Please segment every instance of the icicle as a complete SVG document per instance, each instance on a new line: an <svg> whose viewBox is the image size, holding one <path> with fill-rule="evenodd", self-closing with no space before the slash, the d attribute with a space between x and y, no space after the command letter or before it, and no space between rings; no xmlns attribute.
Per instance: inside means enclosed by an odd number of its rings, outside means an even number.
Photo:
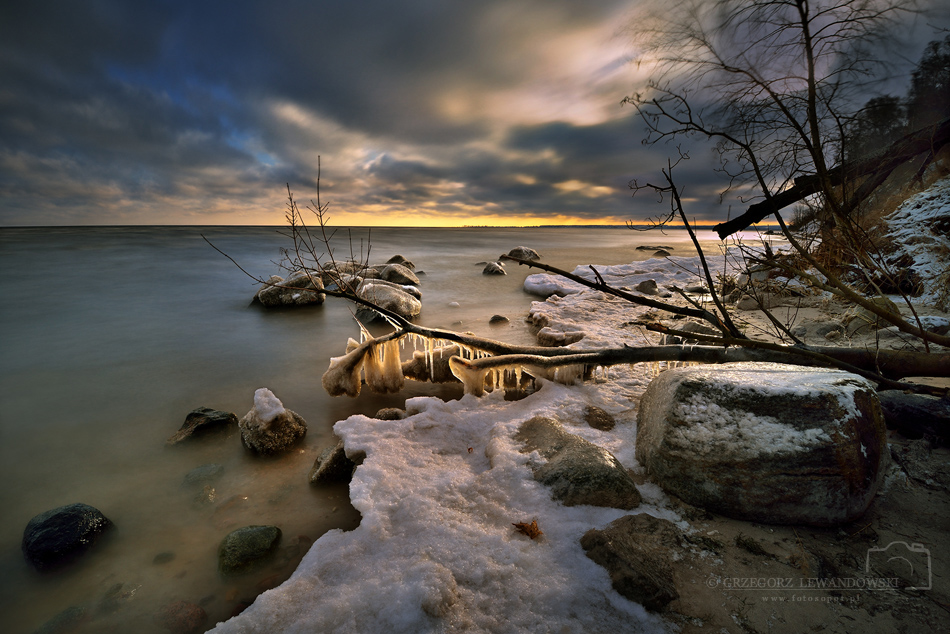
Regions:
<svg viewBox="0 0 950 634"><path fill-rule="evenodd" d="M360 377L366 357L372 354L373 339L358 345L354 340L350 339L347 346L347 353L340 357L331 358L329 367L322 377L322 385L330 396L338 396L344 394L354 397L359 395L361 387Z"/></svg>
<svg viewBox="0 0 950 634"><path fill-rule="evenodd" d="M473 367L470 362L459 357L453 357L449 359L449 365L452 372L463 384L465 393L481 397L484 393L485 379L489 369L477 369Z"/></svg>

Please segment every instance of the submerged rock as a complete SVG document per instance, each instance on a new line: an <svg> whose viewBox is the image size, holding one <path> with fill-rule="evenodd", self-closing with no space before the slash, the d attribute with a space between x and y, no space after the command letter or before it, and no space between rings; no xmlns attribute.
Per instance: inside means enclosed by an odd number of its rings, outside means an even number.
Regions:
<svg viewBox="0 0 950 634"><path fill-rule="evenodd" d="M212 482L218 478L225 471L222 465L214 463L208 463L195 468L189 471L184 477L182 486L203 485Z"/></svg>
<svg viewBox="0 0 950 634"><path fill-rule="evenodd" d="M561 424L551 419L539 416L522 423L514 439L524 444L521 453L538 452L545 462L532 466L536 480L551 488L553 497L568 506L588 505L626 509L632 509L640 504L641 497L629 473L610 452L566 431Z"/></svg>
<svg viewBox="0 0 950 634"><path fill-rule="evenodd" d="M669 521L656 518L644 513L637 515L627 515L611 523L603 530L592 529L583 536L580 542L588 557L608 571L614 589L623 596L651 610L658 611L664 609L667 604L679 597L673 578L672 553L679 545L680 531Z"/></svg>
<svg viewBox="0 0 950 634"><path fill-rule="evenodd" d="M218 550L219 571L226 577L238 576L253 571L273 557L277 550L282 533L278 527L269 525L251 525L236 530L228 534L222 541Z"/></svg>
<svg viewBox="0 0 950 634"><path fill-rule="evenodd" d="M260 388L255 392L254 406L239 422L242 440L247 447L261 454L274 454L287 450L305 436L307 428L306 422L299 414L284 408L279 399L267 388Z"/></svg>
<svg viewBox="0 0 950 634"><path fill-rule="evenodd" d="M77 631L78 627L87 619L88 611L86 608L77 606L70 606L47 621L39 628L32 633L35 634L67 634L71 632Z"/></svg>
<svg viewBox="0 0 950 634"><path fill-rule="evenodd" d="M24 554L28 561L40 570L51 570L72 562L91 548L105 531L112 527L113 523L94 507L81 503L75 503L47 511L32 518L25 528L21 546Z"/></svg>
<svg viewBox="0 0 950 634"><path fill-rule="evenodd" d="M887 462L886 430L873 386L863 378L843 371L768 363L739 363L710 366L696 366L666 370L650 383L639 405L636 458L663 489L688 503L734 518L770 523L833 525L855 520L868 508L882 480Z"/></svg>
<svg viewBox="0 0 950 634"><path fill-rule="evenodd" d="M189 438L205 435L210 432L220 431L232 425L238 425L238 419L234 413L217 410L205 407L199 407L188 414L179 430L165 441L167 446L175 445Z"/></svg>
<svg viewBox="0 0 950 634"><path fill-rule="evenodd" d="M153 620L156 625L175 634L194 634L202 630L207 620L208 616L204 609L198 605L185 601L176 601L165 605L154 615Z"/></svg>

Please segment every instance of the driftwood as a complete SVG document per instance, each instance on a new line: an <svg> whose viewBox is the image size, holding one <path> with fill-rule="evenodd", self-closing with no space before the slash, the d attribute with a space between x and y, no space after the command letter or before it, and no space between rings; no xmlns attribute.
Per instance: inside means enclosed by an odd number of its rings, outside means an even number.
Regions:
<svg viewBox="0 0 950 634"><path fill-rule="evenodd" d="M853 182L861 178L868 177L853 195L856 200L863 200L897 168L918 155L928 153L932 156L950 141L950 118L940 123L932 125L905 136L895 142L882 153L872 158L852 164L840 165L830 170L828 176L832 186L837 186L845 182ZM752 205L740 216L717 224L714 228L721 240L743 230L782 209L820 191L822 178L815 173L796 178L792 187Z"/></svg>

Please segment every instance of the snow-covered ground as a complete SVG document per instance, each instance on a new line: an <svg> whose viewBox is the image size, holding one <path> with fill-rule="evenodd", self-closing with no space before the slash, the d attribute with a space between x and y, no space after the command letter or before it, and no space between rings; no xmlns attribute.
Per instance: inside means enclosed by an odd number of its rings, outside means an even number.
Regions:
<svg viewBox="0 0 950 634"><path fill-rule="evenodd" d="M410 399L405 406L412 415L401 421L379 421L358 414L335 424L349 454L366 453L349 487L352 502L362 515L361 525L351 532L333 531L318 539L289 581L263 594L243 614L217 626L217 633L314 632L558 632L597 633L666 631L669 627L662 619L615 593L605 570L587 558L578 541L587 530L602 527L630 511L588 507L566 507L552 500L548 490L533 479L529 460L512 438L520 423L538 414L556 418L570 431L612 451L624 465L639 472L634 455L637 403L655 368L615 368L595 382L571 387L549 382L521 401L505 401L500 392L448 402L426 397ZM548 275L531 275L525 289L563 294L532 305L532 318L562 332L584 332L576 347L645 343L648 336L633 322L647 310ZM912 253L916 263L932 267L925 280L939 280L949 258L927 264L927 246L947 239L937 235L917 242L919 216L925 212L934 218L950 216L950 180L944 180L906 203L890 218L895 232L917 231L901 237L903 243L924 245ZM631 288L645 279L682 286L699 283L698 258L671 258L595 268L612 285ZM640 487L645 503L633 511L678 521L659 488L648 483ZM586 405L598 406L615 416L619 425L611 432L600 432L579 422ZM544 535L535 541L515 530L512 523L536 520ZM718 255L709 263L718 273L731 265ZM923 302L937 297L931 282ZM587 265L574 272L594 277Z"/></svg>

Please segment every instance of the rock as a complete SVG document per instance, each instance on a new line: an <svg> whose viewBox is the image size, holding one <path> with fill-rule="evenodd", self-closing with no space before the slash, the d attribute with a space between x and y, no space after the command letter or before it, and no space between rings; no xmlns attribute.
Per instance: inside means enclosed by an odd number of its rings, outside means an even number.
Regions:
<svg viewBox="0 0 950 634"><path fill-rule="evenodd" d="M671 251L675 249L670 246L665 246L661 245L657 246L644 245L636 246L636 250L647 251Z"/></svg>
<svg viewBox="0 0 950 634"><path fill-rule="evenodd" d="M713 366L695 366L664 371L648 386L639 405L636 458L663 489L689 503L730 517L768 523L834 525L855 520L865 512L882 481L887 463L886 431L873 387L867 380L842 371L767 363L738 363Z"/></svg>
<svg viewBox="0 0 950 634"><path fill-rule="evenodd" d="M413 262L401 255L398 254L393 256L388 260L387 260L386 264L398 264L405 267L412 271L415 271L415 266Z"/></svg>
<svg viewBox="0 0 950 634"><path fill-rule="evenodd" d="M641 282L634 287L634 290L641 293L649 295L657 295L659 291L656 281L652 279L648 279Z"/></svg>
<svg viewBox="0 0 950 634"><path fill-rule="evenodd" d="M608 571L614 589L624 597L654 611L662 610L679 595L674 584L671 551L679 545L680 531L669 521L656 518L644 513L637 515L627 515L612 522L603 530L591 529L581 538L580 542L588 557Z"/></svg>
<svg viewBox="0 0 950 634"><path fill-rule="evenodd" d="M853 335L875 331L892 325L889 321L862 307L856 306L852 311L845 319L845 323L848 335ZM900 312L894 302L883 296L869 298L871 302L881 308L885 311L899 316Z"/></svg>
<svg viewBox="0 0 950 634"><path fill-rule="evenodd" d="M238 576L253 571L272 557L277 551L282 532L277 526L263 525L244 526L228 534L222 541L218 549L219 571L226 577Z"/></svg>
<svg viewBox="0 0 950 634"><path fill-rule="evenodd" d="M204 609L198 605L184 601L177 601L164 605L155 615L153 620L156 625L175 634L191 634L202 631L208 617Z"/></svg>
<svg viewBox="0 0 950 634"><path fill-rule="evenodd" d="M939 456L934 454L932 445L929 440L923 438L906 442L894 442L891 446L891 454L895 460L907 474L911 478L929 489L946 492L950 491L950 473L947 469L948 463L945 455Z"/></svg>
<svg viewBox="0 0 950 634"><path fill-rule="evenodd" d="M421 301L406 290L398 287L372 282L365 282L359 286L358 296L396 314L408 319L416 316L421 312L422 306ZM372 312L375 316L375 311L363 309L358 311L358 316Z"/></svg>
<svg viewBox="0 0 950 634"><path fill-rule="evenodd" d="M488 262L485 266L482 272L485 275L507 275L502 263L498 262Z"/></svg>
<svg viewBox="0 0 950 634"><path fill-rule="evenodd" d="M254 298L264 306L270 308L321 304L325 301L324 286L321 276L315 272L311 274L307 271L295 271L285 280L279 276L273 276L264 284L259 289Z"/></svg>
<svg viewBox="0 0 950 634"><path fill-rule="evenodd" d="M202 485L214 481L223 473L224 469L223 465L212 463L202 465L191 470L184 476L183 485L187 486L196 485Z"/></svg>
<svg viewBox="0 0 950 634"><path fill-rule="evenodd" d="M175 553L169 551L165 551L160 553L156 554L152 561L153 565L160 565L171 562L175 559Z"/></svg>
<svg viewBox="0 0 950 634"><path fill-rule="evenodd" d="M72 606L62 611L47 621L39 628L32 633L35 634L68 634L75 631L86 620L87 612L85 608L77 606Z"/></svg>
<svg viewBox="0 0 950 634"><path fill-rule="evenodd" d="M664 249L658 249L653 253L651 257L668 257L671 255L670 252Z"/></svg>
<svg viewBox="0 0 950 634"><path fill-rule="evenodd" d="M740 296L739 300L736 303L737 310L749 311L751 310L770 309L779 306L784 299L780 296L766 292L757 292L754 296L745 294Z"/></svg>
<svg viewBox="0 0 950 634"><path fill-rule="evenodd" d="M615 428L616 423L615 419L606 411L598 407L589 405L585 408L584 415L584 421L591 427L603 431L610 431Z"/></svg>
<svg viewBox="0 0 950 634"><path fill-rule="evenodd" d="M509 323L510 320L505 316L497 314L492 316L489 320L489 324L502 324Z"/></svg>
<svg viewBox="0 0 950 634"><path fill-rule="evenodd" d="M32 518L25 527L21 545L24 554L28 561L40 570L52 570L72 562L91 548L105 531L112 527L113 523L94 507L79 502L47 511Z"/></svg>
<svg viewBox="0 0 950 634"><path fill-rule="evenodd" d="M510 257L517 258L522 260L539 261L542 257L534 250L523 246L519 246L510 250L507 254Z"/></svg>
<svg viewBox="0 0 950 634"><path fill-rule="evenodd" d="M950 446L950 401L944 398L920 394L910 394L897 390L885 390L877 393L887 427L895 429L908 438L913 439L928 438L937 446Z"/></svg>
<svg viewBox="0 0 950 634"><path fill-rule="evenodd" d="M684 290L687 294L705 294L708 292L705 286L699 285L691 285L685 287Z"/></svg>
<svg viewBox="0 0 950 634"><path fill-rule="evenodd" d="M538 452L545 462L532 466L536 480L551 488L553 497L568 506L588 505L626 509L632 509L640 504L641 497L629 473L610 452L566 431L563 426L551 419L538 416L523 423L513 438L523 444L522 453Z"/></svg>
<svg viewBox="0 0 950 634"><path fill-rule="evenodd" d="M421 282L411 269L401 264L387 264L380 273L380 278L384 280L397 284L406 285L417 285Z"/></svg>
<svg viewBox="0 0 950 634"><path fill-rule="evenodd" d="M393 421L406 419L407 415L406 411L398 408L383 408L375 412L377 413L372 417L379 420Z"/></svg>
<svg viewBox="0 0 950 634"><path fill-rule="evenodd" d="M309 483L316 485L341 482L348 482L351 478L356 464L346 456L343 442L341 439L336 446L326 448L316 460L309 474Z"/></svg>
<svg viewBox="0 0 950 634"><path fill-rule="evenodd" d="M205 435L210 432L220 431L232 425L237 425L238 419L234 413L217 410L205 407L199 407L188 414L179 430L165 441L167 446L175 445L189 438Z"/></svg>
<svg viewBox="0 0 950 634"><path fill-rule="evenodd" d="M254 406L239 422L242 441L247 447L261 454L267 455L281 452L290 448L305 436L307 428L306 422L299 414L284 408L279 399L267 388L261 388L255 391Z"/></svg>

